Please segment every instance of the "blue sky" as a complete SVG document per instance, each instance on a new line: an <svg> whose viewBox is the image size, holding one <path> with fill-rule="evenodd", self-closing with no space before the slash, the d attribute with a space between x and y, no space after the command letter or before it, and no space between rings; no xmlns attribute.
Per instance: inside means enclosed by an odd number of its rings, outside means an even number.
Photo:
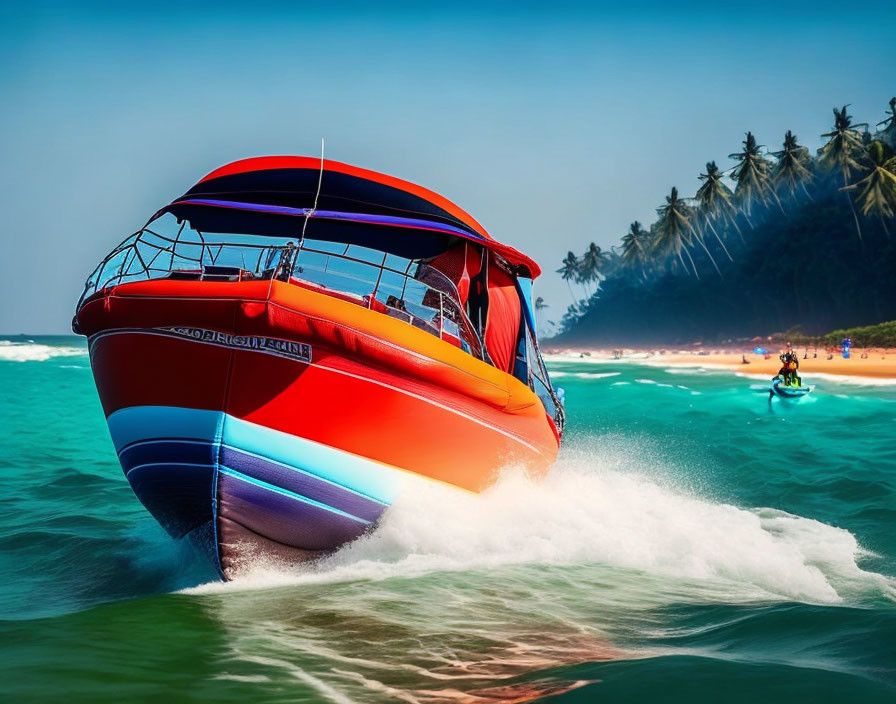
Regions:
<svg viewBox="0 0 896 704"><path fill-rule="evenodd" d="M773 148L790 128L813 150L831 121L831 107L848 102L859 121L877 122L896 89L896 10L892 4L756 3L733 10L709 3L675 7L672 3L548 4L435 5L372 3L203 3L151 3L129 11L114 3L0 5L0 237L5 255L0 266L0 333L66 333L82 282L105 252L207 172L233 159L262 154L317 154L321 135L327 139L327 156L422 183L461 204L499 238L527 251L552 273L569 248L580 253L591 240L605 247L615 244L633 219L648 223L672 184L691 195L707 159L726 165L748 129ZM560 278L549 272L535 286L558 318L570 298Z"/></svg>

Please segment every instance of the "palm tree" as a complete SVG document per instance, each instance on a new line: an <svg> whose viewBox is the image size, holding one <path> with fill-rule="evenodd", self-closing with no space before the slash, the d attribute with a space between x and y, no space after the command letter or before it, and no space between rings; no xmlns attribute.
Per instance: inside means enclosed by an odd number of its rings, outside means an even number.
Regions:
<svg viewBox="0 0 896 704"><path fill-rule="evenodd" d="M601 250L601 248L592 242L580 260L580 274L582 282L586 284L599 278L601 272L607 261L607 254Z"/></svg>
<svg viewBox="0 0 896 704"><path fill-rule="evenodd" d="M758 145L752 132L747 132L743 143L744 147L742 152L730 154L729 158L738 161L731 174L736 183L735 193L739 200L743 212L752 228L752 223L749 217L752 213L752 204L757 200L764 205L768 203L768 195L771 191L770 184L770 171L769 164L762 155L761 151L762 147Z"/></svg>
<svg viewBox="0 0 896 704"><path fill-rule="evenodd" d="M723 180L721 172L714 161L706 163L706 174L700 174L699 178L703 183L698 190L695 197L698 203L699 212L704 222L712 231L730 261L734 261L715 228L712 221L719 215L731 215L733 220L733 214L736 210L732 202L733 194Z"/></svg>
<svg viewBox="0 0 896 704"><path fill-rule="evenodd" d="M857 190L857 197L862 214L866 216L873 214L878 215L888 237L890 233L886 225L886 218L893 218L896 213L896 157L890 149L880 140L874 140L868 150L868 156L873 166L870 172L861 180L847 187L848 190Z"/></svg>
<svg viewBox="0 0 896 704"><path fill-rule="evenodd" d="M534 312L535 318L539 328L541 327L541 323L538 322L538 318L542 317L543 310L549 307L545 302L542 296L537 296L534 302Z"/></svg>
<svg viewBox="0 0 896 704"><path fill-rule="evenodd" d="M789 129L784 136L783 150L773 153L777 160L772 176L775 187L780 189L782 186L786 186L791 197L795 195L797 187L801 188L807 197L811 197L806 189L805 184L813 178L811 170L811 158L807 148L798 144L796 136Z"/></svg>
<svg viewBox="0 0 896 704"><path fill-rule="evenodd" d="M877 127L883 127L879 132L879 136L881 140L889 144L890 147L896 149L896 96L889 101L889 106L888 117L877 124Z"/></svg>
<svg viewBox="0 0 896 704"><path fill-rule="evenodd" d="M604 252L606 258L601 270L601 279L607 279L615 275L622 267L622 263L621 256L615 251L616 247L612 246L609 253Z"/></svg>
<svg viewBox="0 0 896 704"><path fill-rule="evenodd" d="M818 162L821 167L828 171L838 168L843 178L844 187L848 186L851 174L862 169L863 148L861 134L854 128L867 127L867 123L852 124L852 116L847 114L848 105L844 105L841 110L833 109L835 120L833 130L822 135L830 140L818 151ZM858 236L862 242L861 228L849 193L845 193L854 219Z"/></svg>
<svg viewBox="0 0 896 704"><path fill-rule="evenodd" d="M699 280L699 276L694 262L687 248L691 238L696 234L691 223L691 214L689 206L679 197L677 188L673 187L664 205L657 208L658 219L652 247L656 251L663 255L673 255L677 257L682 266L687 270L681 255L683 250L690 262L694 274Z"/></svg>
<svg viewBox="0 0 896 704"><path fill-rule="evenodd" d="M633 267L640 267L642 274L642 278L646 279L646 270L649 259L648 251L649 241L649 237L648 232L644 230L640 222L636 221L630 225L630 229L622 238L622 252L621 259L626 266Z"/></svg>
<svg viewBox="0 0 896 704"><path fill-rule="evenodd" d="M573 292L571 286L570 281L574 280L578 280L580 270L577 256L570 250L563 261L561 268L556 271L561 274L561 278L566 281L573 301L577 301Z"/></svg>

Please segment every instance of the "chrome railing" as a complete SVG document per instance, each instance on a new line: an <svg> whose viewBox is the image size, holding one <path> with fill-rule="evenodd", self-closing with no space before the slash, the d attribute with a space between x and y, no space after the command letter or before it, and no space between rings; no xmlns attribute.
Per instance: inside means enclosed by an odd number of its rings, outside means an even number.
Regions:
<svg viewBox="0 0 896 704"><path fill-rule="evenodd" d="M457 345L479 359L486 359L480 337L463 309L455 286L449 278L424 262L352 245L306 240L301 245L278 238L260 238L256 236L227 235L228 239L212 241L206 235L179 225L168 235L154 222L125 239L102 260L88 279L78 304L79 309L85 299L97 291L128 282L161 278L192 279L212 281L279 280L336 297L401 320Z"/></svg>

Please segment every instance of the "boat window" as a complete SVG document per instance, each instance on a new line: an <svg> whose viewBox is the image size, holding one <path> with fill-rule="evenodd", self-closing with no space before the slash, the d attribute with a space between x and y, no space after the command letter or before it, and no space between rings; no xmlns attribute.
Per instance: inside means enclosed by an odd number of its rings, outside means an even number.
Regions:
<svg viewBox="0 0 896 704"><path fill-rule="evenodd" d="M543 403L547 412L554 420L560 432L562 432L565 419L564 409L552 385L542 357L538 348L533 331L527 323L526 328L526 353L529 378L529 385Z"/></svg>
<svg viewBox="0 0 896 704"><path fill-rule="evenodd" d="M104 288L133 281L158 278L234 281L274 278L357 304L401 320L441 338L480 359L484 358L483 346L476 329L468 318L455 285L448 277L426 263L354 244L306 239L299 246L297 238L197 232L167 213L122 242L97 267L86 284L82 299Z"/></svg>

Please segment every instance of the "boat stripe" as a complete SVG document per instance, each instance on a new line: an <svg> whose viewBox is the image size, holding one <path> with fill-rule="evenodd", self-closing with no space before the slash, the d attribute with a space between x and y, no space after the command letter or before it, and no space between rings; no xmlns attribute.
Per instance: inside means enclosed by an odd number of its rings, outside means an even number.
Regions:
<svg viewBox="0 0 896 704"><path fill-rule="evenodd" d="M219 465L220 467L219 472L224 475L264 489L322 509L366 525L371 525L372 522L355 516L330 506L313 500L295 493L260 480L255 479L223 465Z"/></svg>
<svg viewBox="0 0 896 704"><path fill-rule="evenodd" d="M199 438L214 442L219 421L222 427L221 431L228 446L255 452L288 465L299 466L314 474L388 504L395 498L406 478L430 479L375 460L350 453L334 447L214 411L173 406L133 406L120 409L109 415L108 422L115 447L122 448L135 442L148 440L147 433L164 437L177 437L181 430L188 439ZM138 457L143 450L138 447L132 450L133 455L125 454L120 457L131 464L149 461L156 458ZM203 445L180 445L185 452L195 453ZM213 458L192 456L182 458L188 461L209 461Z"/></svg>
<svg viewBox="0 0 896 704"><path fill-rule="evenodd" d="M125 474L126 477L136 470L148 467L164 466L169 467L201 467L214 468L214 463L193 463L173 461L167 461L165 462L153 462L136 465L130 468Z"/></svg>
<svg viewBox="0 0 896 704"><path fill-rule="evenodd" d="M134 441L123 446L118 452L119 457L130 449L144 445L162 442L168 442L186 444L199 444L211 446L215 444L212 440L192 438L170 437L159 437L149 439Z"/></svg>
<svg viewBox="0 0 896 704"><path fill-rule="evenodd" d="M377 503L383 506L389 506L390 503L377 498L362 491L349 487L308 470L283 462L276 460L266 456L224 443L220 443L222 448L226 448L240 454L258 459L266 463L278 466L319 480L330 485L346 491Z"/></svg>
<svg viewBox="0 0 896 704"><path fill-rule="evenodd" d="M460 416L477 424L499 433L512 440L523 445L539 455L543 454L539 449L524 440L501 428L483 421L471 415L441 403L432 399L383 382L349 372L322 365L311 363L310 365L330 372L351 377L393 390Z"/></svg>
<svg viewBox="0 0 896 704"><path fill-rule="evenodd" d="M97 339L107 336L118 334L127 334L132 333L152 335L161 337L165 337L188 342L195 342L209 345L231 350L238 350L255 352L278 357L301 363L306 363L305 361L292 356L286 355L270 349L259 348L239 347L212 340L200 340L159 329L133 328L135 329L119 329L103 331L95 334L88 339L89 346Z"/></svg>
<svg viewBox="0 0 896 704"><path fill-rule="evenodd" d="M259 460L265 463L277 466L320 481L334 487L384 506L390 506L389 502L377 498L365 492L350 487L322 476L311 471L238 447L225 443L218 444L210 440L202 440L171 438L156 438L131 443L123 448L119 453L119 458L132 448L160 443L172 443L196 445L202 445L212 449L218 447L227 449L239 454L248 456ZM190 467L192 463L178 462L168 462L145 463L141 465L135 465L132 469L149 464L179 464Z"/></svg>

